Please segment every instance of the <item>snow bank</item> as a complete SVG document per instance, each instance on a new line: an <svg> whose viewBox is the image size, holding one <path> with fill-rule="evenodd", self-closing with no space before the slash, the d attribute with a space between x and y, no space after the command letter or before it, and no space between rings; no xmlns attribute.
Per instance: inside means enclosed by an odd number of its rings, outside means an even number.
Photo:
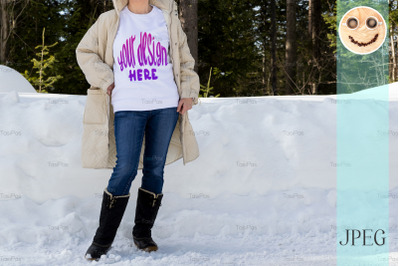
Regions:
<svg viewBox="0 0 400 266"><path fill-rule="evenodd" d="M2 65L0 65L0 81L1 79L0 88L0 92L11 92L13 91L31 93L36 93L36 91L33 87L20 73L13 69L9 67Z"/></svg>
<svg viewBox="0 0 400 266"><path fill-rule="evenodd" d="M336 265L336 170L343 162L336 162L336 101L334 96L289 96L283 97L227 98L204 99L190 111L190 117L199 145L201 155L197 160L184 167L181 160L165 168L164 201L153 233L161 249L156 254L145 254L132 247L131 233L137 189L140 184L140 171L132 186L130 201L112 249L107 258L96 264L137 265L322 265ZM0 170L0 213L0 265L88 265L82 256L90 243L97 225L102 192L107 183L111 170L82 169L80 165L80 149L82 129L82 117L86 96L16 93L0 94ZM390 143L390 259L397 262L397 88L390 92L390 128L388 132ZM375 109L384 102L372 99L370 106Z"/></svg>

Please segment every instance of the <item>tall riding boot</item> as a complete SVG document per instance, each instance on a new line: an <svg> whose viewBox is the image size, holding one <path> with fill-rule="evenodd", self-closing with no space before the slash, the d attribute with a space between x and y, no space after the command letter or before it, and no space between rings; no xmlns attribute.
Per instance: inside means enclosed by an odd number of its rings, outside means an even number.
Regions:
<svg viewBox="0 0 400 266"><path fill-rule="evenodd" d="M151 236L151 230L155 221L162 200L163 194L156 194L146 190L142 188L139 188L137 202L135 218L135 225L132 232L134 242L136 246L140 249L149 252L158 250L157 244L153 240Z"/></svg>
<svg viewBox="0 0 400 266"><path fill-rule="evenodd" d="M108 252L114 239L127 205L130 195L114 196L109 192L105 189L103 197L98 227L92 243L84 256L89 260L99 260L100 257Z"/></svg>

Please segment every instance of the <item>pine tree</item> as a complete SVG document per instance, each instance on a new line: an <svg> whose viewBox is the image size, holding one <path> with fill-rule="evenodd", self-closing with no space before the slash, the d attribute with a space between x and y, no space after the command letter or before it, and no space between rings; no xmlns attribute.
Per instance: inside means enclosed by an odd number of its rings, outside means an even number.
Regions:
<svg viewBox="0 0 400 266"><path fill-rule="evenodd" d="M36 75L30 77L26 69L24 75L37 89L36 89L39 93L44 92L48 92L47 89L52 89L54 83L63 77L60 75L52 76L48 76L46 73L47 70L52 70L53 66L57 61L54 55L49 55L49 49L57 45L59 43L57 42L50 45L45 45L45 28L43 28L42 37L42 44L35 47L36 50L40 50L35 54L39 59L34 58L30 61L34 64L32 69L36 69Z"/></svg>

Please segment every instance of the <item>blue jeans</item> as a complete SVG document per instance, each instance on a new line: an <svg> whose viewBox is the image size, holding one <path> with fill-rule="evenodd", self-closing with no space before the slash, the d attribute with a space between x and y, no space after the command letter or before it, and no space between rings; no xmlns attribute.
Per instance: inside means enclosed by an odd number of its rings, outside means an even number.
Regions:
<svg viewBox="0 0 400 266"><path fill-rule="evenodd" d="M157 194L161 194L164 181L163 176L166 157L170 141L178 119L179 114L176 107L145 111L120 111L116 112L114 121L117 156L117 161L107 187L108 191L115 196L126 195L128 194L132 183L137 173L143 138L145 135L145 148L143 161L142 178L142 188Z"/></svg>

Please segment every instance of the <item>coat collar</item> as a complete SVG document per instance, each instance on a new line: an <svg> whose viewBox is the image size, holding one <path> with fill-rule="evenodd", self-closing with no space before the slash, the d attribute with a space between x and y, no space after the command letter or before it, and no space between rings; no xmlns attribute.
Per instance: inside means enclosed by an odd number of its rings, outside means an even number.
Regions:
<svg viewBox="0 0 400 266"><path fill-rule="evenodd" d="M161 10L170 11L170 12L173 10L174 0L149 0L150 4L155 6L161 9ZM118 16L121 10L128 4L128 0L113 0L114 7L117 12Z"/></svg>

